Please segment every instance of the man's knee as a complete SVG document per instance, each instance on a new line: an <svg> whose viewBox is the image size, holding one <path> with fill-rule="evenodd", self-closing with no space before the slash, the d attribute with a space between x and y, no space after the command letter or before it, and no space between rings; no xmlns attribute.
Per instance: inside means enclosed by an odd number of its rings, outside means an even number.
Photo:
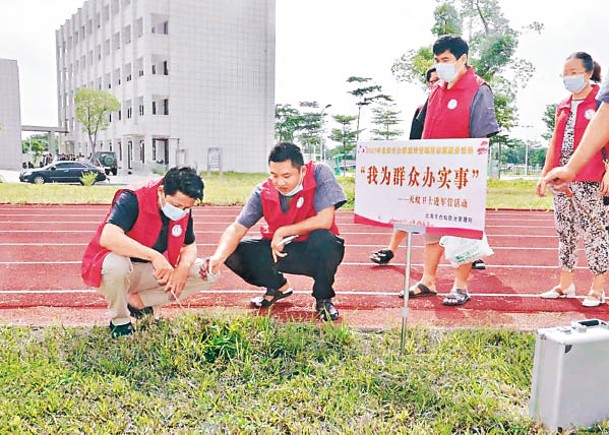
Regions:
<svg viewBox="0 0 609 435"><path fill-rule="evenodd" d="M344 241L327 230L315 230L309 234L308 240L309 244L309 249L317 255L325 257L331 256L334 257L340 257L340 262L344 253Z"/></svg>
<svg viewBox="0 0 609 435"><path fill-rule="evenodd" d="M118 255L114 253L110 253L104 260L102 270L102 278L109 278L124 277L128 275L132 272L133 268L130 258Z"/></svg>

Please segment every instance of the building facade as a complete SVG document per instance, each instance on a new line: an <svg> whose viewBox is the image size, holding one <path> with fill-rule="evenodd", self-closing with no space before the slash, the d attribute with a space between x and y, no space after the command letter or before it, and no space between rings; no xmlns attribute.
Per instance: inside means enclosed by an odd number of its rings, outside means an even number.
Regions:
<svg viewBox="0 0 609 435"><path fill-rule="evenodd" d="M16 60L0 59L0 165L0 169L9 169L16 170L21 169L21 119L20 102L19 79L18 65Z"/></svg>
<svg viewBox="0 0 609 435"><path fill-rule="evenodd" d="M113 94L121 104L120 110L111 114L109 128L98 133L96 151L115 151L119 157L119 171L187 164L206 170L209 162L227 171L254 172L266 171L266 159L273 142L274 120L275 44L275 0L88 0L56 33L59 125L68 129L61 152L89 155L92 149L88 137L76 119L74 97L80 87L102 89Z"/></svg>

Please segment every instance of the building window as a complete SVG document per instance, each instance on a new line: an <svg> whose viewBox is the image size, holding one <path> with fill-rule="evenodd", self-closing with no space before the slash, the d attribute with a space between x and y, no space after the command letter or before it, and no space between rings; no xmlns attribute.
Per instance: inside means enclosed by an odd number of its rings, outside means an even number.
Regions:
<svg viewBox="0 0 609 435"><path fill-rule="evenodd" d="M135 23L135 30L134 28L135 36L138 38L142 36L143 36L143 28L144 30L143 23L143 18L141 17L137 19Z"/></svg>
<svg viewBox="0 0 609 435"><path fill-rule="evenodd" d="M163 114L165 115L169 115L169 100L167 99L163 99Z"/></svg>
<svg viewBox="0 0 609 435"><path fill-rule="evenodd" d="M142 139L139 144L140 154L140 159L141 163L145 163L145 143Z"/></svg>
<svg viewBox="0 0 609 435"><path fill-rule="evenodd" d="M168 67L168 61L163 61L163 73L164 75L168 75L169 74Z"/></svg>
<svg viewBox="0 0 609 435"><path fill-rule="evenodd" d="M132 26L128 25L123 28L123 44L126 45L130 43L131 43L131 27Z"/></svg>
<svg viewBox="0 0 609 435"><path fill-rule="evenodd" d="M156 101L152 101L152 114L155 115L156 115L157 111L156 113Z"/></svg>

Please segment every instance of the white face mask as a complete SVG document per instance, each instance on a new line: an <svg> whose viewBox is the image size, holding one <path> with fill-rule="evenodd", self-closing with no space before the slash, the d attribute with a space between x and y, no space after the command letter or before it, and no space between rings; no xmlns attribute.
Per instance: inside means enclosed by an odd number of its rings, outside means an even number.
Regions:
<svg viewBox="0 0 609 435"><path fill-rule="evenodd" d="M303 190L303 182L302 171L301 174L300 180L297 186L295 186L293 190L287 193L283 193L280 191L281 194L285 197L291 197Z"/></svg>
<svg viewBox="0 0 609 435"><path fill-rule="evenodd" d="M584 89L586 85L586 80L584 75L575 75L563 77L563 82L565 87L569 92L574 93L578 93Z"/></svg>
<svg viewBox="0 0 609 435"><path fill-rule="evenodd" d="M456 62L454 63L436 63L435 65L436 71L440 79L446 82L446 83L450 83L455 80L457 75Z"/></svg>
<svg viewBox="0 0 609 435"><path fill-rule="evenodd" d="M190 209L181 209L166 202L164 206L162 207L162 211L166 217L173 221L177 221L185 217L190 211Z"/></svg>

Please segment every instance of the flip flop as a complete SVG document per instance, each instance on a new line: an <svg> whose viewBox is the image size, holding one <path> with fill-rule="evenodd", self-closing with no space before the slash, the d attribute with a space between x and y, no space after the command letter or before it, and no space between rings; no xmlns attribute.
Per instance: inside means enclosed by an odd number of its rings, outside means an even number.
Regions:
<svg viewBox="0 0 609 435"><path fill-rule="evenodd" d="M433 296L437 295L437 292L430 289L422 283L420 282L413 286L409 290L409 299L429 296ZM399 296L403 298L404 297L403 290ZM416 288L420 291L415 292Z"/></svg>
<svg viewBox="0 0 609 435"><path fill-rule="evenodd" d="M382 249L377 251L370 255L370 257L369 257L371 261L380 265L384 265L388 263L389 263L390 260L394 258L394 253L389 249Z"/></svg>
<svg viewBox="0 0 609 435"><path fill-rule="evenodd" d="M451 290L451 292L445 296L444 301L443 299L443 304L447 306L459 306L464 304L470 300L471 298L468 293L467 290L463 289L456 288L456 289Z"/></svg>
<svg viewBox="0 0 609 435"><path fill-rule="evenodd" d="M289 297L293 294L293 289L289 288L283 292L272 288L268 288L264 296L260 296L255 297L250 300L251 304L258 308L265 308L269 307L279 300ZM266 296L272 296L272 299L268 300L263 297Z"/></svg>

